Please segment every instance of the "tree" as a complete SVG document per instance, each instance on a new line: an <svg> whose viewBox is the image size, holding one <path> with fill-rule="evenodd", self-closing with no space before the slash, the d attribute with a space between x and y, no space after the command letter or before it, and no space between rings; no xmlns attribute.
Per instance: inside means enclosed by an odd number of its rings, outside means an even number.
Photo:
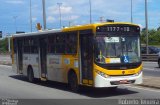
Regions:
<svg viewBox="0 0 160 105"><path fill-rule="evenodd" d="M141 43L146 44L146 28L143 28L141 32Z"/></svg>
<svg viewBox="0 0 160 105"><path fill-rule="evenodd" d="M157 31L160 31L160 27L159 28L158 26Z"/></svg>
<svg viewBox="0 0 160 105"><path fill-rule="evenodd" d="M149 40L148 38L149 42L149 45L160 45L160 26L159 29L155 30L157 29L149 29L148 32L148 36ZM142 44L146 44L146 29L144 29L146 28L142 29L141 34L141 42Z"/></svg>
<svg viewBox="0 0 160 105"><path fill-rule="evenodd" d="M8 39L6 38L2 39L0 41L0 53L4 53L7 52L8 48Z"/></svg>

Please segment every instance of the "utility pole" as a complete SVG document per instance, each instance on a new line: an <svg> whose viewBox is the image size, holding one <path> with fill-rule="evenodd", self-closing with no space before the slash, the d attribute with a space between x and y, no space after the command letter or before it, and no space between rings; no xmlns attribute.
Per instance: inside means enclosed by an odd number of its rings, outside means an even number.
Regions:
<svg viewBox="0 0 160 105"><path fill-rule="evenodd" d="M9 33L7 34L8 40L8 50L9 54L11 52L11 48L10 45L11 47L10 40L10 34Z"/></svg>
<svg viewBox="0 0 160 105"><path fill-rule="evenodd" d="M145 53L149 54L148 47L148 9L147 4L148 6L147 1L148 0L145 0L145 14L146 26L146 50L147 52Z"/></svg>
<svg viewBox="0 0 160 105"><path fill-rule="evenodd" d="M131 23L133 23L133 0L131 0Z"/></svg>
<svg viewBox="0 0 160 105"><path fill-rule="evenodd" d="M57 3L57 4L59 7L59 15L60 27L61 29L61 23L62 25L61 18L61 9L62 3Z"/></svg>
<svg viewBox="0 0 160 105"><path fill-rule="evenodd" d="M32 1L30 0L30 30L32 33Z"/></svg>
<svg viewBox="0 0 160 105"><path fill-rule="evenodd" d="M45 5L45 0L42 0L43 8L43 19L44 31L46 28L46 11L45 8L46 10Z"/></svg>
<svg viewBox="0 0 160 105"><path fill-rule="evenodd" d="M91 0L89 0L90 8L90 25L92 22L92 5Z"/></svg>

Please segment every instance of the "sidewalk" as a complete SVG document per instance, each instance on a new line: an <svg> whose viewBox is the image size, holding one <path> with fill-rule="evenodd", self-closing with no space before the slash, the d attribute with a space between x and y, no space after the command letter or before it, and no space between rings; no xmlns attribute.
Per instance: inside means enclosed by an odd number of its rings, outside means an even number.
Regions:
<svg viewBox="0 0 160 105"><path fill-rule="evenodd" d="M155 77L147 76L143 76L143 84L142 84L138 86L142 86L147 87L160 89L160 77Z"/></svg>

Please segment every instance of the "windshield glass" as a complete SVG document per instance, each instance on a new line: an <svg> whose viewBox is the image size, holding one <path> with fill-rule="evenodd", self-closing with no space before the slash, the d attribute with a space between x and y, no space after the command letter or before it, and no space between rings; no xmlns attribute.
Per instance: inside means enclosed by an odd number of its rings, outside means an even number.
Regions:
<svg viewBox="0 0 160 105"><path fill-rule="evenodd" d="M111 37L101 36L99 36L95 38L95 61L98 63L104 64L117 63L135 63L140 61L140 44L139 37L137 36L131 36Z"/></svg>

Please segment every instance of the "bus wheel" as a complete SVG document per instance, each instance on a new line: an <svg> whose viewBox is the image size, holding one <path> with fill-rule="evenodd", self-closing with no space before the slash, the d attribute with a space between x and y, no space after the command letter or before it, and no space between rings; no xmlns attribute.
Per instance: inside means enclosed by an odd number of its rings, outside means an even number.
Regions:
<svg viewBox="0 0 160 105"><path fill-rule="evenodd" d="M28 75L27 73L28 77L28 81L32 83L34 82L34 75L33 70L30 66L28 69Z"/></svg>
<svg viewBox="0 0 160 105"><path fill-rule="evenodd" d="M74 92L78 92L79 91L78 80L76 74L74 72L70 72L69 75L68 79L68 83L70 87L70 89Z"/></svg>

